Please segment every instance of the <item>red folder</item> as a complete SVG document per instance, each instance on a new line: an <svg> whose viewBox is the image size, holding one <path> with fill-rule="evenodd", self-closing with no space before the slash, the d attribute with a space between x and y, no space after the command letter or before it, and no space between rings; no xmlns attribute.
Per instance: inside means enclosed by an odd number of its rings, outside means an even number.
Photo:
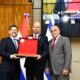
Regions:
<svg viewBox="0 0 80 80"><path fill-rule="evenodd" d="M18 46L18 56L26 56L35 57L37 54L38 41L37 39L30 39L24 38L20 38Z"/></svg>

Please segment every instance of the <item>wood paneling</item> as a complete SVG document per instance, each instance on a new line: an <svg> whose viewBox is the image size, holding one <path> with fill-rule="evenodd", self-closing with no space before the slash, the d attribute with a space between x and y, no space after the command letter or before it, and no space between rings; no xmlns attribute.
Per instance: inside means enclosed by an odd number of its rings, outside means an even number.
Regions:
<svg viewBox="0 0 80 80"><path fill-rule="evenodd" d="M30 15L30 22L29 20L30 24L29 22L30 26L30 34L32 31L32 5L25 5L23 6L19 5L17 6L16 4L15 9L15 24L17 24L17 26L20 26L23 19L25 13L29 13Z"/></svg>
<svg viewBox="0 0 80 80"><path fill-rule="evenodd" d="M20 26L24 16L24 13L26 13L30 14L30 21L29 19L30 22L30 26L29 24L30 28L30 34L32 31L32 3L28 3L28 2L25 4L24 5L24 1L28 1L27 0L0 0L0 38L2 38L8 36L8 29L10 25L14 24L18 26L20 29ZM4 1L6 2L3 2Z"/></svg>
<svg viewBox="0 0 80 80"><path fill-rule="evenodd" d="M5 27L4 22L4 6L1 6L0 4L0 36L1 38L5 36L5 34L4 36L6 29L5 31L4 25Z"/></svg>
<svg viewBox="0 0 80 80"><path fill-rule="evenodd" d="M6 31L5 30L7 36L8 34L8 29L10 25L15 24L14 21L14 5L5 5L5 10L4 8L5 12L5 16L4 14L5 18L5 21L4 19L5 23L5 27Z"/></svg>
<svg viewBox="0 0 80 80"><path fill-rule="evenodd" d="M13 4L14 2L14 0L0 0L0 4Z"/></svg>
<svg viewBox="0 0 80 80"><path fill-rule="evenodd" d="M30 2L27 1L29 0L0 0L0 4L33 4Z"/></svg>

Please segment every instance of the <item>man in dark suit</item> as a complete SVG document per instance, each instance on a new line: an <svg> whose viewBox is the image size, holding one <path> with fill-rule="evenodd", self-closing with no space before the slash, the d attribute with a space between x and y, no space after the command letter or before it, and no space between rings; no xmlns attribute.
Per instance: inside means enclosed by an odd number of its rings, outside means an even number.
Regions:
<svg viewBox="0 0 80 80"><path fill-rule="evenodd" d="M47 37L41 36L41 24L40 23L36 21L35 23L34 21L33 28L33 34L30 36L28 37L31 38L29 37L38 39L38 50L37 54L35 58L33 57L27 57L26 60L25 64L26 70L26 74L27 80L36 80L34 79L39 80L43 80L43 73L45 68L46 62L46 58L48 51L48 44Z"/></svg>
<svg viewBox="0 0 80 80"><path fill-rule="evenodd" d="M70 65L71 64L72 54L70 43L69 39L66 37L61 36L60 34L60 30L58 26L56 25L54 25L53 27L52 25L51 32L53 38L49 43L49 51L50 59L51 67L52 71L51 69L52 75L52 80L69 80Z"/></svg>
<svg viewBox="0 0 80 80"><path fill-rule="evenodd" d="M20 58L16 57L17 51L17 46L18 46L16 38L18 30L18 29L15 25L11 25L13 26L10 26L9 31L9 37L2 39L0 43L0 56L2 56L2 60L0 64L0 80L19 80L20 74L20 68L19 59ZM15 39L16 45L14 42Z"/></svg>

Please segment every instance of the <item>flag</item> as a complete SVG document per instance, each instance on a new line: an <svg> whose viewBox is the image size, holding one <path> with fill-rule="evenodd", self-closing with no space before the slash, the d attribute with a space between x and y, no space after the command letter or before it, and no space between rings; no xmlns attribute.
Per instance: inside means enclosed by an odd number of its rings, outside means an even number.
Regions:
<svg viewBox="0 0 80 80"><path fill-rule="evenodd" d="M54 25L55 21L52 19L50 19L47 30L46 35L48 39L49 42L52 38L52 36L50 30L53 25Z"/></svg>
<svg viewBox="0 0 80 80"><path fill-rule="evenodd" d="M48 39L49 42L52 38L52 36L50 30L52 26L53 26L55 22L54 19L50 19L47 29L46 35ZM51 80L50 75L50 73L46 73L46 71L44 71L44 80Z"/></svg>
<svg viewBox="0 0 80 80"><path fill-rule="evenodd" d="M44 71L44 80L51 80L50 75L50 73L46 73L46 71Z"/></svg>
<svg viewBox="0 0 80 80"><path fill-rule="evenodd" d="M24 16L21 26L20 25L20 30L17 37L19 39L21 37L25 37L29 35L29 14L24 14Z"/></svg>
<svg viewBox="0 0 80 80"><path fill-rule="evenodd" d="M24 38L29 35L29 14L24 14L24 17L22 23L20 27L19 34L18 32L17 39L21 38L19 37L24 37ZM25 58L20 58L20 62L21 70L20 76L20 80L26 80L26 69L24 68Z"/></svg>

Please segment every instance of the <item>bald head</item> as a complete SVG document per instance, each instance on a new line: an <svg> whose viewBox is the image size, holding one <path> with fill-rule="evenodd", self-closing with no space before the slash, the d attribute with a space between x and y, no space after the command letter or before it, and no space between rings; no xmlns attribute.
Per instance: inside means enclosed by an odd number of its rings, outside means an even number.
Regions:
<svg viewBox="0 0 80 80"><path fill-rule="evenodd" d="M37 25L41 26L41 23L38 21L36 21L32 24L34 25L32 26Z"/></svg>
<svg viewBox="0 0 80 80"><path fill-rule="evenodd" d="M41 26L40 22L36 21L33 23L33 33L38 34L42 33L41 32Z"/></svg>
<svg viewBox="0 0 80 80"><path fill-rule="evenodd" d="M52 35L52 37L57 37L60 33L60 31L59 26L55 25L53 26L52 26L50 30Z"/></svg>

